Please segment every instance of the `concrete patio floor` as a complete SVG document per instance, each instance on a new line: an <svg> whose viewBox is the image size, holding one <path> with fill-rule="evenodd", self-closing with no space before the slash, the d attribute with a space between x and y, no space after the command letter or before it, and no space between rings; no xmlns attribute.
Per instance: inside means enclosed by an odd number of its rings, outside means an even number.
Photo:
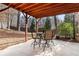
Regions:
<svg viewBox="0 0 79 59"><path fill-rule="evenodd" d="M33 39L28 41L27 42L18 44L13 46L11 46L3 50L0 50L0 56L79 56L79 43L66 42L64 41L54 40L55 46L52 45L52 51L51 53L50 49L46 49L44 52L41 47L39 48L40 47L36 47L34 50L33 47L32 48L31 44L33 41Z"/></svg>

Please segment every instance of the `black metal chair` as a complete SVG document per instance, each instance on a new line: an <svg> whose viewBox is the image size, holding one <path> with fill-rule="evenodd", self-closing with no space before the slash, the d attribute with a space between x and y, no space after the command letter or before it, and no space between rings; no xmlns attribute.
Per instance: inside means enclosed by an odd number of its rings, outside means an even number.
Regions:
<svg viewBox="0 0 79 59"><path fill-rule="evenodd" d="M34 40L34 42L32 44L35 49L36 44L37 45L39 45L39 47L40 47L42 36L41 34L43 34L38 32L37 34L37 32L33 33L35 32L31 32L32 37Z"/></svg>
<svg viewBox="0 0 79 59"><path fill-rule="evenodd" d="M50 42L52 42L54 46L54 43L53 40L52 40L55 35L55 30L46 30L44 33L44 39L42 39L46 42L43 44L43 51L44 51L46 47L50 47L51 49L52 50L51 46L50 46Z"/></svg>

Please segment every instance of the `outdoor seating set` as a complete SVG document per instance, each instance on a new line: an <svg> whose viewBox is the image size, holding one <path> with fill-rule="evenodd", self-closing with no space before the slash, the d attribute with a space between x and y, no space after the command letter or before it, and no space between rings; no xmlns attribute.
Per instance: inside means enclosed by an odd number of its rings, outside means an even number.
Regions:
<svg viewBox="0 0 79 59"><path fill-rule="evenodd" d="M43 48L43 51L45 51L46 47L51 49L52 50L51 44L50 44L51 42L54 46L53 38L54 40L55 34L55 30L47 30L43 32L32 33L32 37L34 40L34 42L32 43L34 50L37 45L38 45L38 46Z"/></svg>

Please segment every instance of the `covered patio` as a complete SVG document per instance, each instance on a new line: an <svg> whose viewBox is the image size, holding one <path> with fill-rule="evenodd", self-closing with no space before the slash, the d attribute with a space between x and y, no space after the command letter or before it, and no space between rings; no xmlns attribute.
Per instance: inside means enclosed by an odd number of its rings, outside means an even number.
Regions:
<svg viewBox="0 0 79 59"><path fill-rule="evenodd" d="M52 49L53 48L51 53L50 49L45 50L47 51L42 51L42 48L36 47L36 49L33 49L32 45L31 47L31 43L33 42L33 39L28 41L27 42L18 44L13 46L11 46L5 49L0 51L0 56L79 56L79 52L78 54L79 50L79 43L66 42L64 41L54 40L55 46L52 45Z"/></svg>
<svg viewBox="0 0 79 59"><path fill-rule="evenodd" d="M28 25L28 20L30 16L32 16L36 18L37 19L36 24L36 34L38 31L38 24L37 24L39 20L43 17L54 16L59 14L63 14L77 12L79 11L79 4L77 3L74 4L70 3L64 4L66 3L3 3L3 4L8 6L8 7L1 10L0 9L1 12L9 8L13 8L17 10L22 12L25 18L25 40L24 38L25 42L26 43L23 43L12 46L0 51L0 55L5 56L3 55L7 56L11 56L9 55L13 56L11 55L15 56L13 55L18 56L43 56L41 55L47 56L45 55L51 56L55 56L53 55L58 56L62 56L66 55L64 56L68 55L66 56L73 55L77 55L75 56L79 55L78 50L79 52L79 46L78 48L79 44L79 43L68 42L56 40L55 39L53 40L55 44L55 46L51 44L52 49L52 53L49 49L47 49L44 51L42 51L42 47L36 47L34 50L32 46L33 45L31 45L34 39L28 40L28 33L27 29ZM75 27L73 23L73 29L74 27L73 33L74 31L73 35L74 33L74 40L75 38ZM74 22L76 22L74 20L75 20L73 17L73 21ZM56 21L55 22L55 27L56 25ZM56 27L55 29L57 30ZM56 20L56 18L54 19ZM74 18L74 15L73 16Z"/></svg>
<svg viewBox="0 0 79 59"><path fill-rule="evenodd" d="M54 16L55 24L54 22L56 31L57 29L57 22L56 15L69 13L73 13L73 37L74 35L73 39L75 39L75 33L76 35L75 30L75 17L74 19L75 15L74 17L74 12L78 12L79 10L78 6L79 8L79 4L77 3L4 3L2 4L7 5L7 7L1 10L0 9L1 12L10 8L13 8L23 13L23 14L25 18L25 41L29 40L27 39L28 35L27 36L28 30L27 31L28 25L28 21L31 16L34 16L32 17L36 18L36 32L38 32L38 23L41 19L43 17ZM72 6L73 6L73 7L72 8ZM28 17L28 15L29 15L29 16Z"/></svg>

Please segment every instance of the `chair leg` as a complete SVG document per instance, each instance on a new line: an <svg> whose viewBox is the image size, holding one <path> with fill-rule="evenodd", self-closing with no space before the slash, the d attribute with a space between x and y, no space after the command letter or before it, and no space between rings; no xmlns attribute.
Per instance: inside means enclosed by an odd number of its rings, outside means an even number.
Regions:
<svg viewBox="0 0 79 59"><path fill-rule="evenodd" d="M55 47L54 41L52 39L51 41Z"/></svg>
<svg viewBox="0 0 79 59"><path fill-rule="evenodd" d="M43 46L43 50L44 52L47 44L47 40L45 40L44 47Z"/></svg>
<svg viewBox="0 0 79 59"><path fill-rule="evenodd" d="M52 48L49 43L50 43L47 39L46 42L44 44L43 50L44 52L47 46L48 49L49 47L52 52Z"/></svg>
<svg viewBox="0 0 79 59"><path fill-rule="evenodd" d="M33 43L33 47L35 50L35 46L37 42L36 43L36 38Z"/></svg>
<svg viewBox="0 0 79 59"><path fill-rule="evenodd" d="M39 48L41 44L41 39L39 39Z"/></svg>
<svg viewBox="0 0 79 59"><path fill-rule="evenodd" d="M47 47L50 47L49 41L47 39L47 45L46 43Z"/></svg>
<svg viewBox="0 0 79 59"><path fill-rule="evenodd" d="M46 45L47 44L44 44L43 51L45 51Z"/></svg>
<svg viewBox="0 0 79 59"><path fill-rule="evenodd" d="M52 48L50 44L50 40L46 42L48 43L47 44L48 48L50 48L51 52L52 50Z"/></svg>

